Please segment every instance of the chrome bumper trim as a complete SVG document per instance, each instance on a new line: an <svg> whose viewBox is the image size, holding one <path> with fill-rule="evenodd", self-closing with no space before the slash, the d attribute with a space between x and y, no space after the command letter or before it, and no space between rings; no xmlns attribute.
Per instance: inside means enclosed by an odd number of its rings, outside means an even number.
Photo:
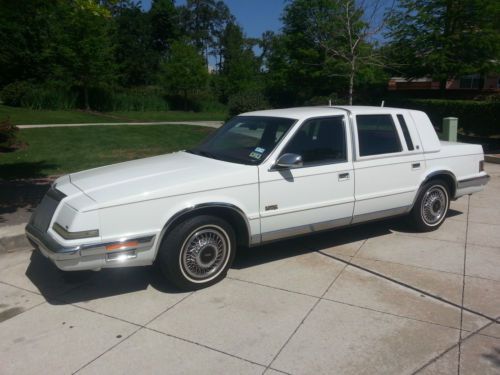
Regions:
<svg viewBox="0 0 500 375"><path fill-rule="evenodd" d="M102 255L132 250L145 250L149 249L153 246L156 235L151 235L138 237L124 238L114 241L104 243L90 244L84 244L76 246L66 247L60 244L47 233L43 233L29 223L26 229L26 234L31 243L42 252L45 256L54 261L59 261L83 258L87 256ZM118 245L122 243L126 246L120 247L113 251L109 251L105 248L110 245ZM133 246L127 246L128 242L138 242L138 244Z"/></svg>
<svg viewBox="0 0 500 375"><path fill-rule="evenodd" d="M458 181L457 183L457 187L458 189L462 189L470 187L478 187L486 185L489 181L491 176L487 175L483 175L483 176L471 178L463 180Z"/></svg>

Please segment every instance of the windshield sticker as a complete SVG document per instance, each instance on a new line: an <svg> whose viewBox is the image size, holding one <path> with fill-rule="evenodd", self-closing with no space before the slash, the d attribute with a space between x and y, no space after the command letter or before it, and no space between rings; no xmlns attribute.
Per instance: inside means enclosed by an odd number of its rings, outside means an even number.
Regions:
<svg viewBox="0 0 500 375"><path fill-rule="evenodd" d="M249 157L259 160L262 156L262 154L254 151L250 153L249 156Z"/></svg>
<svg viewBox="0 0 500 375"><path fill-rule="evenodd" d="M264 153L265 151L265 149L260 147L256 147L254 151L258 153Z"/></svg>

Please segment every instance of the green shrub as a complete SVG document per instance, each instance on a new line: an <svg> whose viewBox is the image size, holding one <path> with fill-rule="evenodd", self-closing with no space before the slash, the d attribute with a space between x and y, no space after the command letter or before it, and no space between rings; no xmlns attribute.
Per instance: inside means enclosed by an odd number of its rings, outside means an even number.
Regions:
<svg viewBox="0 0 500 375"><path fill-rule="evenodd" d="M390 100L385 105L420 110L426 112L435 127L441 128L442 119L446 117L458 117L458 126L464 133L485 136L496 135L500 134L500 102L490 101L445 100L437 99L403 99L401 100Z"/></svg>
<svg viewBox="0 0 500 375"><path fill-rule="evenodd" d="M93 110L104 111L168 111L170 108L169 104L162 94L161 90L154 87L140 87L142 88L125 89L113 88L94 88L89 91L89 102L90 106ZM81 107L83 104L83 97L80 97L79 104Z"/></svg>
<svg viewBox="0 0 500 375"><path fill-rule="evenodd" d="M241 113L259 110L270 108L268 101L262 93L257 91L244 91L231 96L228 103L229 115L231 118Z"/></svg>
<svg viewBox="0 0 500 375"><path fill-rule="evenodd" d="M78 95L75 91L67 88L47 86L33 86L21 100L21 106L30 108L36 110L48 109L59 110L67 110L76 108Z"/></svg>
<svg viewBox="0 0 500 375"><path fill-rule="evenodd" d="M8 118L0 122L0 151L5 150L10 150L14 148L18 143L17 136L18 128L12 124Z"/></svg>
<svg viewBox="0 0 500 375"><path fill-rule="evenodd" d="M32 86L29 82L21 81L17 81L7 85L1 90L0 94L0 98L4 104L17 107L22 106L22 102L25 96L32 90Z"/></svg>

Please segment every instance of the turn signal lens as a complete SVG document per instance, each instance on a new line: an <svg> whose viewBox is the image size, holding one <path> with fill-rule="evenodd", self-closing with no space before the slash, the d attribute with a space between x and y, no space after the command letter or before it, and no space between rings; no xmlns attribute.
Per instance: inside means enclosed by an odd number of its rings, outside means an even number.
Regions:
<svg viewBox="0 0 500 375"><path fill-rule="evenodd" d="M131 248L135 248L139 246L139 242L137 241L129 241L125 242L117 243L106 246L106 250L109 251L123 250Z"/></svg>

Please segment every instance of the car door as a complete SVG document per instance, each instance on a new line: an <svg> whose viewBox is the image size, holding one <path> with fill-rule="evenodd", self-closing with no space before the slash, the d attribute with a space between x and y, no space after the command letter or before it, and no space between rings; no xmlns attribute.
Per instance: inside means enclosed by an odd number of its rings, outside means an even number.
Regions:
<svg viewBox="0 0 500 375"><path fill-rule="evenodd" d="M354 181L350 135L344 115L330 117L312 118L303 122L280 150L277 150L275 158L259 166L261 234L263 242L347 224L351 222L354 205ZM302 167L286 169L280 169L273 165L276 159L286 153L300 154L304 162Z"/></svg>
<svg viewBox="0 0 500 375"><path fill-rule="evenodd" d="M356 144L355 161L353 162L355 178L355 203L353 223L360 222L405 213L410 209L421 180L422 171L425 170L425 162L418 137L415 133L413 127L409 129L403 113L382 113L357 114L353 117L354 121L353 127Z"/></svg>

